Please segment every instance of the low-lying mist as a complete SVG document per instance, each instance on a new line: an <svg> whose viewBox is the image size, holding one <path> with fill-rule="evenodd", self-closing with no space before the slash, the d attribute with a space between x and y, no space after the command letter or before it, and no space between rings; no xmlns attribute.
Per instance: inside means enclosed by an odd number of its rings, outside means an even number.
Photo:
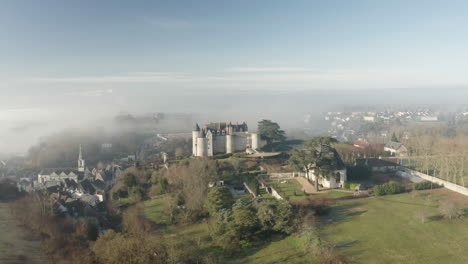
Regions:
<svg viewBox="0 0 468 264"><path fill-rule="evenodd" d="M308 114L310 126L314 127L314 123L324 111L342 111L353 107L362 110L378 107L395 106L404 108L427 105L443 105L460 106L467 103L468 91L462 88L438 89L351 90L282 91L242 90L214 90L194 89L190 90L170 89L166 91L138 88L132 90L115 88L111 89L105 88L106 92L98 93L35 94L29 97L20 97L6 96L1 99L0 118L0 153L4 156L8 154L23 155L34 145L40 142L41 138L59 133L101 134L110 137L124 131L141 131L141 125L123 124L115 117L129 115L141 118L152 118L161 112L166 115L150 129L153 133L188 132L196 121L200 124L217 121L247 122L250 130L255 130L259 119L270 119L279 123L291 136L304 127L304 118Z"/></svg>

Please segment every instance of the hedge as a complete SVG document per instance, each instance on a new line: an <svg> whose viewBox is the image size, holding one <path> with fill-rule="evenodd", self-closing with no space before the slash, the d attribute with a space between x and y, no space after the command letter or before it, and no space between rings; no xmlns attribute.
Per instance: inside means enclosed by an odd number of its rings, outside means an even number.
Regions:
<svg viewBox="0 0 468 264"><path fill-rule="evenodd" d="M395 182L389 182L391 183L387 183L380 185L378 185L374 186L373 191L375 195L379 196L395 194L401 193L405 191L405 188L401 185Z"/></svg>
<svg viewBox="0 0 468 264"><path fill-rule="evenodd" d="M416 190L421 190L430 189L441 188L442 186L438 184L430 182L431 181L422 181L424 182L414 183L413 185L413 189Z"/></svg>
<svg viewBox="0 0 468 264"><path fill-rule="evenodd" d="M343 187L346 189L352 190L356 190L355 189L359 184L360 186L360 183L346 182L345 182Z"/></svg>

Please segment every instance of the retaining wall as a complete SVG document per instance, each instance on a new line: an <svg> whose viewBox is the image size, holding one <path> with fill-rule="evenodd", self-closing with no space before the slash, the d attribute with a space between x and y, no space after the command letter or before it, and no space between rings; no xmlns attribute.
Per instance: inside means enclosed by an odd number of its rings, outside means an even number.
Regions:
<svg viewBox="0 0 468 264"><path fill-rule="evenodd" d="M449 182L429 175L413 170L406 168L403 169L406 173L417 176L425 180L433 182L443 186L448 189L464 195L468 197L468 188Z"/></svg>
<svg viewBox="0 0 468 264"><path fill-rule="evenodd" d="M268 176L271 178L290 178L302 176L303 178L305 175L305 173L299 172L289 172L285 173L268 173Z"/></svg>
<svg viewBox="0 0 468 264"><path fill-rule="evenodd" d="M256 192L253 192L245 182L243 184L244 186L251 195L255 198L257 197L255 193Z"/></svg>

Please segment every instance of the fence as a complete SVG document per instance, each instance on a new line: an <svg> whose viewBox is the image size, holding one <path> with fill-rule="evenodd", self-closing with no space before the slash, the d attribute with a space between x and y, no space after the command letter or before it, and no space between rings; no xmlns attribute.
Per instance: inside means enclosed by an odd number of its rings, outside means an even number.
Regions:
<svg viewBox="0 0 468 264"><path fill-rule="evenodd" d="M468 197L468 188L449 182L429 175L410 169L406 168L402 169L407 173L412 175L417 176L425 180L433 182L443 186L448 189L464 195Z"/></svg>

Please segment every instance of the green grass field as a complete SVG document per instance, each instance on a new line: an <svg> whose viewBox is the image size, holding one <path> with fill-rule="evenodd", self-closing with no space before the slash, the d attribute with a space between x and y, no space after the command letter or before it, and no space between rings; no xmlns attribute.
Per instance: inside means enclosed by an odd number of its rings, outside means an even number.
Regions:
<svg viewBox="0 0 468 264"><path fill-rule="evenodd" d="M325 220L323 232L327 240L337 244L339 254L356 263L468 263L468 218L453 220L446 220L439 217L438 201L442 199L454 199L443 193L434 194L430 200L427 191L418 192L367 199L355 200L341 202L333 207L331 217ZM429 219L423 224L418 212L425 211Z"/></svg>
<svg viewBox="0 0 468 264"><path fill-rule="evenodd" d="M144 202L144 211L147 218L152 221L158 224L169 224L170 219L169 219L168 215L164 213L164 209L168 202L169 202L170 196L162 195L160 196L156 196L151 199Z"/></svg>
<svg viewBox="0 0 468 264"><path fill-rule="evenodd" d="M302 189L302 185L294 179L271 179L266 181L267 183L272 185L280 194L280 195L288 197L294 197L294 199L301 199L309 195L303 193Z"/></svg>
<svg viewBox="0 0 468 264"><path fill-rule="evenodd" d="M320 233L325 240L336 245L336 252L352 263L468 263L468 217L454 220L444 220L439 215L439 200L452 200L458 202L460 208L468 208L468 198L453 193L444 189L437 189L430 195L430 191L420 191L409 193L372 198L340 201L333 205L330 215L320 219L321 226ZM235 258L226 258L225 263L314 263L313 259L304 254L300 245L300 238L294 235L283 238L279 237L266 241L259 242ZM196 243L204 250L208 252L220 252L213 244L209 235L208 224L204 222L192 225L169 225L164 228L165 238L177 245L185 243ZM168 201L166 196L159 196L145 202L145 211L148 218L160 224L169 220L163 214L164 204ZM346 193L338 191L332 191L320 194L332 197L339 197ZM420 216L421 212L425 213L427 220L423 223Z"/></svg>

